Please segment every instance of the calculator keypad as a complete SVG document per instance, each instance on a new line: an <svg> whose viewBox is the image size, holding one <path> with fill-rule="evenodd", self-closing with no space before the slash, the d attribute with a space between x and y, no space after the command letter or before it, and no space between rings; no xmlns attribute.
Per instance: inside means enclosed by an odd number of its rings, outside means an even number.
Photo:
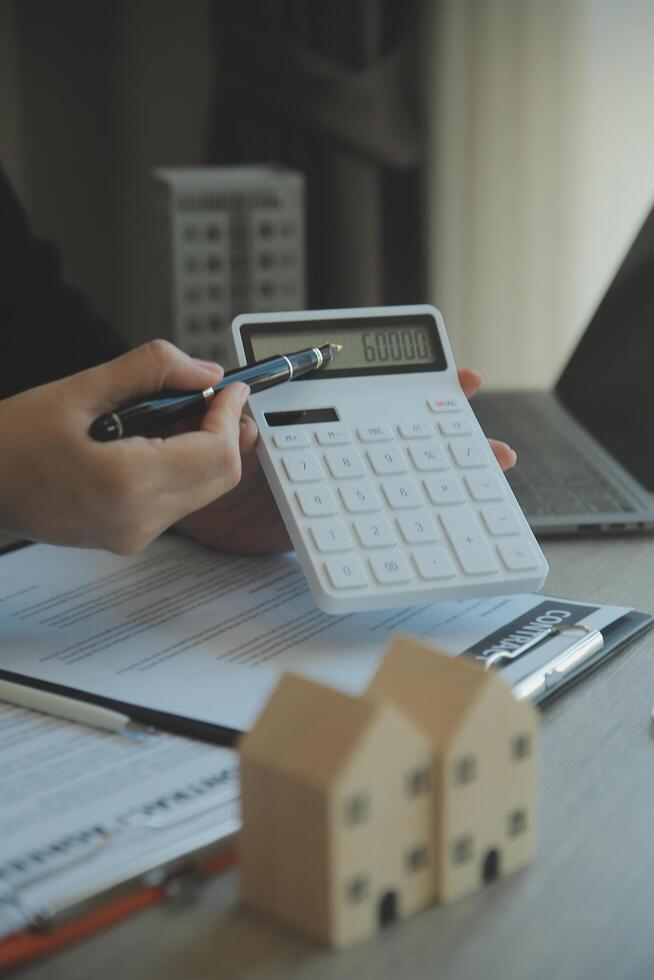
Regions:
<svg viewBox="0 0 654 980"><path fill-rule="evenodd" d="M517 518L513 510L505 504L496 504L483 507L481 510L481 517L489 533L494 536L512 535L520 533L520 526Z"/></svg>
<svg viewBox="0 0 654 980"><path fill-rule="evenodd" d="M503 543L498 545L498 551L503 562L509 571L524 571L537 568L538 564L535 554L529 544L522 540L516 540L509 543Z"/></svg>
<svg viewBox="0 0 654 980"><path fill-rule="evenodd" d="M402 509L418 507L422 505L423 499L415 482L409 479L397 479L393 480L386 480L381 483L383 493L390 507L394 509Z"/></svg>
<svg viewBox="0 0 654 980"><path fill-rule="evenodd" d="M360 483L347 486L339 487L339 493L344 505L347 510L352 513L365 513L379 511L381 510L381 505L374 488L371 483Z"/></svg>
<svg viewBox="0 0 654 980"><path fill-rule="evenodd" d="M353 544L350 534L343 523L339 521L331 520L330 521L318 522L311 527L311 533L315 544L319 551L324 552L339 552L352 550Z"/></svg>
<svg viewBox="0 0 654 980"><path fill-rule="evenodd" d="M539 558L527 539L507 489L491 466L491 453L457 398L428 400L431 417L411 419L393 426L372 421L352 429L343 423L274 432L271 440L289 484L312 484L293 488L299 515L309 519L307 544L312 547L334 590L390 589L394 586L460 583L539 568Z"/></svg>
<svg viewBox="0 0 654 980"><path fill-rule="evenodd" d="M452 504L463 503L466 499L460 484L454 475L448 473L437 477L427 478L423 481L424 487L431 502L437 506L444 506Z"/></svg>
<svg viewBox="0 0 654 980"><path fill-rule="evenodd" d="M428 438L433 435L433 428L429 423L418 421L402 423L398 426L398 430L401 437L408 440L417 439Z"/></svg>
<svg viewBox="0 0 654 980"><path fill-rule="evenodd" d="M346 479L361 478L367 476L367 471L357 451L332 451L325 454L325 460L332 476L337 479Z"/></svg>
<svg viewBox="0 0 654 980"><path fill-rule="evenodd" d="M458 508L454 510L449 510L441 512L440 519L446 534L465 572L470 575L488 574L497 572L498 568L487 543L476 521L473 511L468 508Z"/></svg>
<svg viewBox="0 0 654 980"><path fill-rule="evenodd" d="M335 499L330 489L326 487L310 488L296 491L296 498L299 504L303 514L307 517L318 517L334 515L338 513L338 507Z"/></svg>
<svg viewBox="0 0 654 980"><path fill-rule="evenodd" d="M428 581L450 579L456 577L456 569L446 549L442 545L434 548L427 548L414 553L413 558L419 574L424 579Z"/></svg>
<svg viewBox="0 0 654 980"><path fill-rule="evenodd" d="M449 469L449 465L446 455L438 444L433 442L409 446L408 450L408 454L415 468L421 471L439 471Z"/></svg>
<svg viewBox="0 0 654 980"><path fill-rule="evenodd" d="M393 436L390 427L384 424L374 425L374 424L358 428L357 433L360 440L365 443L372 442L388 442L393 440Z"/></svg>
<svg viewBox="0 0 654 980"><path fill-rule="evenodd" d="M352 436L350 430L344 426L335 425L325 429L316 431L315 436L318 445L323 446L348 445L352 442Z"/></svg>
<svg viewBox="0 0 654 980"><path fill-rule="evenodd" d="M298 452L292 456L282 456L282 462L288 478L292 482L312 482L323 479L323 472L317 457L312 454Z"/></svg>
<svg viewBox="0 0 654 980"><path fill-rule="evenodd" d="M293 430L287 431L276 432L273 437L273 443L277 448L282 449L309 448L310 442L307 433L300 431Z"/></svg>
<svg viewBox="0 0 654 980"><path fill-rule="evenodd" d="M485 473L470 473L465 475L464 480L472 499L479 502L486 501L498 501L504 499L505 493L497 476L494 473L489 472Z"/></svg>
<svg viewBox="0 0 654 980"><path fill-rule="evenodd" d="M477 440L463 440L460 442L454 442L449 445L450 452L456 465L462 468L469 468L487 466L489 462L486 449Z"/></svg>
<svg viewBox="0 0 654 980"><path fill-rule="evenodd" d="M397 518L397 523L400 529L403 539L409 544L413 545L424 544L438 541L439 534L434 523L429 514L425 510L407 515L402 515Z"/></svg>
<svg viewBox="0 0 654 980"><path fill-rule="evenodd" d="M369 577L358 558L353 556L345 559L329 559L325 561L325 567L334 589L343 590L369 586Z"/></svg>
<svg viewBox="0 0 654 980"><path fill-rule="evenodd" d="M455 397L445 398L427 399L427 407L433 412L439 414L455 412L459 412L463 410L463 405L459 398Z"/></svg>
<svg viewBox="0 0 654 980"><path fill-rule="evenodd" d="M406 583L412 581L413 576L405 559L400 553L391 553L372 557L368 560L375 578L380 585L393 585Z"/></svg>
<svg viewBox="0 0 654 980"><path fill-rule="evenodd" d="M439 421L438 426L440 433L445 436L471 435L473 431L469 420L462 417L446 418Z"/></svg>
<svg viewBox="0 0 654 980"><path fill-rule="evenodd" d="M372 518L359 518L354 521L354 527L358 538L361 544L365 548L369 548L388 547L396 544L397 540L389 522L385 517L374 517Z"/></svg>
<svg viewBox="0 0 654 980"><path fill-rule="evenodd" d="M375 474L380 475L402 474L408 472L408 467L403 455L396 445L393 444L389 446L370 448L366 452L369 462Z"/></svg>

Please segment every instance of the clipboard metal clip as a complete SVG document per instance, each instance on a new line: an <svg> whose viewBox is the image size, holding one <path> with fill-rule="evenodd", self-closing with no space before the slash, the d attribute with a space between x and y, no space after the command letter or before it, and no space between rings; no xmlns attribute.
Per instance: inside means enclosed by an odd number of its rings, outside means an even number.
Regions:
<svg viewBox="0 0 654 980"><path fill-rule="evenodd" d="M566 626L552 627L524 646L512 652L512 656L508 658L510 662L518 655L551 637L571 633L582 634L565 649L516 682L511 689L518 700L536 701L546 696L595 657L604 647L604 639L600 630L581 624L571 624Z"/></svg>
<svg viewBox="0 0 654 980"><path fill-rule="evenodd" d="M513 694L519 700L537 700L543 697L594 657L604 647L604 639L600 630L581 624L550 627L533 637L526 643L514 650L496 651L485 663L485 668L511 663L528 651L554 636L570 633L582 634L569 647L519 680L512 687Z"/></svg>

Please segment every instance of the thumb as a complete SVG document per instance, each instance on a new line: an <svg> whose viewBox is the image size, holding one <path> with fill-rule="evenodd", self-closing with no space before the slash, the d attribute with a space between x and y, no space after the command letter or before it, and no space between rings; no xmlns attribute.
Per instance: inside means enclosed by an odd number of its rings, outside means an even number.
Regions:
<svg viewBox="0 0 654 980"><path fill-rule="evenodd" d="M222 375L222 369L218 364L211 366L206 362L199 363L166 340L153 340L111 361L85 372L94 395L96 410L109 410L129 399L167 388L184 390L205 387L216 383Z"/></svg>

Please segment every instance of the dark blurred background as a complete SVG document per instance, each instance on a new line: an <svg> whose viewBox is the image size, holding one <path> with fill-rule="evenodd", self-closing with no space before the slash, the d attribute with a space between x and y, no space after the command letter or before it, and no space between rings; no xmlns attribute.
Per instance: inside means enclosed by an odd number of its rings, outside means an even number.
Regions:
<svg viewBox="0 0 654 980"><path fill-rule="evenodd" d="M304 0L57 0L0 0L0 155L29 209L37 229L63 246L69 278L84 287L131 344L154 334L148 225L153 166L279 162L305 174L307 185L307 294L310 307L431 301L443 308L458 359L482 368L490 384L548 384L560 367L650 204L654 140L649 120L654 71L648 39L654 36L654 4L645 0L342 0L322 4Z"/></svg>

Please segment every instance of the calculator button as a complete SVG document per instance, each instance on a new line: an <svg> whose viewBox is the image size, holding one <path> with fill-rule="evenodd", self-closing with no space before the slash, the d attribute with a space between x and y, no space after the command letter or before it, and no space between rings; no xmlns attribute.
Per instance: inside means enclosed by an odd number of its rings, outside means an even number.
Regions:
<svg viewBox="0 0 654 980"><path fill-rule="evenodd" d="M389 504L392 508L399 509L419 507L423 505L423 499L417 486L413 480L393 480L385 481L381 484L382 490Z"/></svg>
<svg viewBox="0 0 654 980"><path fill-rule="evenodd" d="M338 479L359 478L364 477L367 471L358 453L354 451L333 451L325 454L324 458L333 477Z"/></svg>
<svg viewBox="0 0 654 980"><path fill-rule="evenodd" d="M335 589L342 590L360 587L364 587L368 585L368 577L360 561L355 557L349 557L345 559L330 559L325 561L325 567L330 580Z"/></svg>
<svg viewBox="0 0 654 980"><path fill-rule="evenodd" d="M455 577L456 569L446 549L442 546L423 549L413 554L413 560L421 577L428 580L443 579L449 579Z"/></svg>
<svg viewBox="0 0 654 980"><path fill-rule="evenodd" d="M402 423L398 426L398 430L401 436L406 439L419 439L429 437L433 435L433 424L417 421L413 422Z"/></svg>
<svg viewBox="0 0 654 980"><path fill-rule="evenodd" d="M534 569L538 568L538 562L530 546L521 540L498 544L497 549L504 564L509 571L520 571Z"/></svg>
<svg viewBox="0 0 654 980"><path fill-rule="evenodd" d="M408 447L408 453L416 469L423 471L432 471L445 470L449 468L449 464L444 452L438 444L434 443L417 445Z"/></svg>
<svg viewBox="0 0 654 980"><path fill-rule="evenodd" d="M314 517L334 515L339 511L334 497L331 491L325 487L316 487L314 488L307 488L296 491L296 497L304 515L308 517Z"/></svg>
<svg viewBox="0 0 654 980"><path fill-rule="evenodd" d="M381 506L378 498L373 486L368 483L360 483L338 488L345 507L348 511L354 513L375 512L380 510Z"/></svg>
<svg viewBox="0 0 654 980"><path fill-rule="evenodd" d="M312 454L298 454L291 457L287 456L282 456L282 462L288 478L292 482L313 482L324 479L323 472L316 456Z"/></svg>
<svg viewBox="0 0 654 980"><path fill-rule="evenodd" d="M393 437L391 430L387 425L378 424L374 425L363 426L357 429L358 438L363 442L383 442L392 441Z"/></svg>
<svg viewBox="0 0 654 980"><path fill-rule="evenodd" d="M453 397L449 398L441 399L428 399L427 404L431 411L437 413L458 412L462 410L462 403L460 399Z"/></svg>
<svg viewBox="0 0 654 980"><path fill-rule="evenodd" d="M339 521L325 521L317 524L311 528L311 534L318 550L322 552L329 552L348 551L353 549L353 543L350 534L344 525Z"/></svg>
<svg viewBox="0 0 654 980"><path fill-rule="evenodd" d="M495 474L490 473L471 473L465 475L464 480L473 499L480 502L485 501L493 501L502 500L506 497L500 482Z"/></svg>
<svg viewBox="0 0 654 980"><path fill-rule="evenodd" d="M319 429L315 431L315 438L318 444L322 446L331 445L344 445L352 443L352 438L350 430L344 426L333 426L323 429Z"/></svg>
<svg viewBox="0 0 654 980"><path fill-rule="evenodd" d="M378 583L384 585L392 585L411 581L413 577L408 565L404 558L399 554L392 553L371 557L368 560L374 575Z"/></svg>
<svg viewBox="0 0 654 980"><path fill-rule="evenodd" d="M438 426L440 431L444 436L467 435L472 434L473 430L471 425L467 419L463 418L452 418L439 421Z"/></svg>
<svg viewBox="0 0 654 980"><path fill-rule="evenodd" d="M467 440L456 443L449 444L449 448L453 458L457 465L463 468L469 468L480 467L488 465L488 458L486 450L479 442L472 440Z"/></svg>
<svg viewBox="0 0 654 980"><path fill-rule="evenodd" d="M375 518L359 518L354 521L354 526L358 537L362 545L367 548L386 547L394 546L397 542L395 535L388 521L383 517L377 517Z"/></svg>
<svg viewBox="0 0 654 980"><path fill-rule="evenodd" d="M440 514L440 519L449 540L465 572L470 575L476 575L494 573L498 571L496 563L472 512L469 508L459 508L452 511L445 511Z"/></svg>
<svg viewBox="0 0 654 980"><path fill-rule="evenodd" d="M464 502L465 498L461 487L456 478L450 474L437 477L424 478L423 482L429 498L432 503L439 506Z"/></svg>
<svg viewBox="0 0 654 980"><path fill-rule="evenodd" d="M273 437L273 442L276 447L280 449L309 448L310 442L307 433L301 430L281 432L276 432Z"/></svg>
<svg viewBox="0 0 654 980"><path fill-rule="evenodd" d="M521 532L521 526L515 513L507 504L500 504L485 507L481 509L481 514L483 521L491 535L498 536L515 534Z"/></svg>
<svg viewBox="0 0 654 980"><path fill-rule="evenodd" d="M439 534L430 516L424 510L422 512L399 516L396 520L405 541L410 544L418 544L436 542L439 538Z"/></svg>
<svg viewBox="0 0 654 980"><path fill-rule="evenodd" d="M398 446L393 446L368 449L366 452L371 465L375 473L379 475L385 475L406 473L408 469L406 462Z"/></svg>

